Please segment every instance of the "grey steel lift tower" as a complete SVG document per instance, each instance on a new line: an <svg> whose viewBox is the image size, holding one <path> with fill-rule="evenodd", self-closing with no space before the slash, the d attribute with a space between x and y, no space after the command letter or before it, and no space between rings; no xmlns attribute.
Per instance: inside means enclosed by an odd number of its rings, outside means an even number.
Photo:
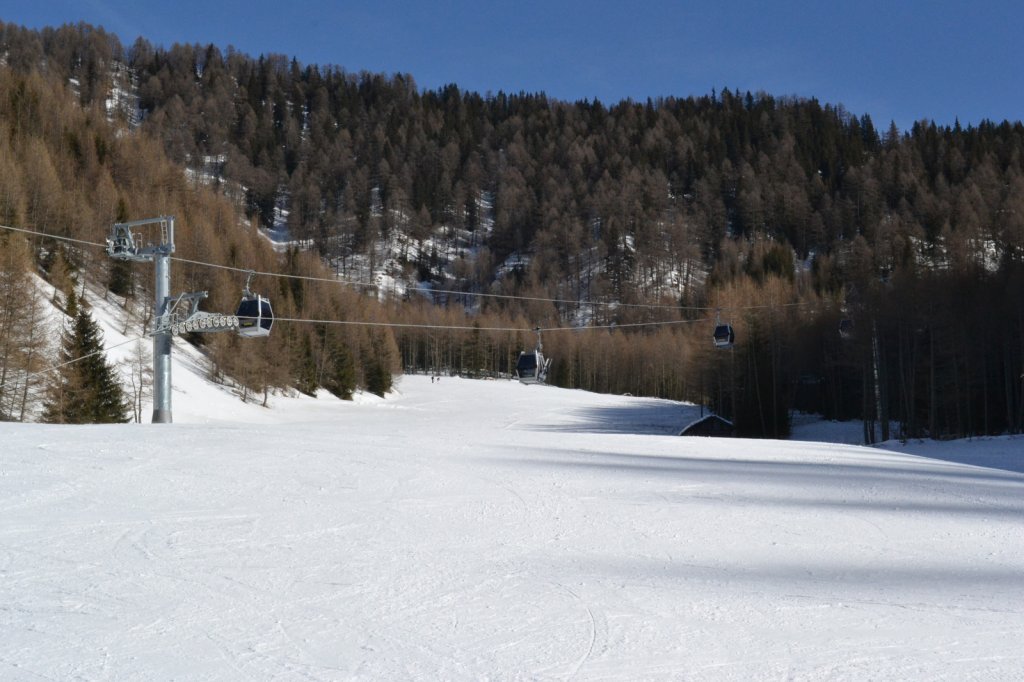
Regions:
<svg viewBox="0 0 1024 682"><path fill-rule="evenodd" d="M207 297L207 292L186 293L172 299L170 295L170 259L174 249L174 216L161 217L114 224L107 242L107 254L116 259L143 262L154 261L155 273L153 331L153 408L152 423L172 423L171 394L171 351L173 334L191 331L238 331L238 316L213 314L198 311L198 301ZM153 240L145 241L142 228L152 228L146 232L156 232Z"/></svg>
<svg viewBox="0 0 1024 682"><path fill-rule="evenodd" d="M107 253L113 258L141 262L153 261L155 265L153 355L154 390L152 423L172 423L171 401L171 345L172 337L170 330L156 332L167 325L162 324L170 301L170 257L174 250L174 219L171 215L161 217L114 224L111 236L107 241ZM151 225L156 227L159 241L142 242L143 234L135 229Z"/></svg>

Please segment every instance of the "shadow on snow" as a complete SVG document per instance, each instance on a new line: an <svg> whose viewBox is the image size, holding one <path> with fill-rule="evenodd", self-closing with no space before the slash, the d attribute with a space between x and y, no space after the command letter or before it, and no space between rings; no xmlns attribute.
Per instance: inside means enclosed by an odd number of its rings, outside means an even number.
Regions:
<svg viewBox="0 0 1024 682"><path fill-rule="evenodd" d="M514 455L494 457L493 461L521 467L586 471L651 478L650 494L666 502L699 500L706 503L785 507L808 507L965 515L986 518L1012 518L1024 520L1024 476L979 468L962 468L922 459L920 467L894 464L886 466L856 463L758 460L739 457L662 456L616 452L549 448L533 450L528 458L514 448L508 448ZM678 484L705 484L709 489L691 488L684 492L678 491ZM732 443L741 448L745 440L719 439L717 443ZM672 485L672 490L658 490L660 484ZM775 486L779 496L764 494ZM879 456L890 456L886 451L880 451Z"/></svg>

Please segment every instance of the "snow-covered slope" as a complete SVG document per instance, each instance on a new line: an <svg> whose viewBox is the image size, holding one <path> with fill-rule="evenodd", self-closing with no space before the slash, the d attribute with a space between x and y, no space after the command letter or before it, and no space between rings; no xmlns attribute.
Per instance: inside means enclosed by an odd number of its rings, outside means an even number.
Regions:
<svg viewBox="0 0 1024 682"><path fill-rule="evenodd" d="M694 418L692 407L664 401L600 395L506 382L405 376L389 399L350 404L332 400L279 401L271 411L189 385L187 363L176 364L175 424L72 427L0 423L0 679L390 679L728 679L1019 679L1024 666L1024 475L849 445L682 438L669 435ZM987 444L962 443L961 459ZM247 412L226 412L233 401Z"/></svg>

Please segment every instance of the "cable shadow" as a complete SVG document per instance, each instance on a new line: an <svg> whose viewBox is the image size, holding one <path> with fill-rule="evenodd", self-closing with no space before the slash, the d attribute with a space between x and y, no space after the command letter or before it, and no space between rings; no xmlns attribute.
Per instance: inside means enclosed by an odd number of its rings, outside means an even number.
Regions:
<svg viewBox="0 0 1024 682"><path fill-rule="evenodd" d="M914 441L896 444L883 444L882 448L888 451L915 455L932 459L1024 474L1024 440L1019 436L1006 436L974 439L972 447L964 447L963 441Z"/></svg>
<svg viewBox="0 0 1024 682"><path fill-rule="evenodd" d="M898 596L890 603L900 605L908 591L940 591L946 593L952 587L962 590L980 589L987 593L1019 594L1024 585L1024 574L1012 567L1000 568L954 565L943 567L930 566L924 567L900 565L889 562L873 566L852 566L822 561L801 563L766 560L756 565L729 563L704 563L636 557L625 559L594 557L590 569L598 574L615 576L622 580L664 579L726 585L737 583L756 586L763 593L770 584L798 591L802 588L827 586L830 595L840 588L847 594L850 588L867 588L873 591L892 592ZM1007 599L1002 613L1022 614L1019 602ZM579 570L579 564L566 564L566 574Z"/></svg>
<svg viewBox="0 0 1024 682"><path fill-rule="evenodd" d="M632 453L548 447L544 448L531 448L531 452L550 454L548 459L523 459L522 450L512 446L495 446L492 450L507 450L520 456L491 458L509 463L548 467L584 467L620 470L624 472L659 473L703 473L736 476L760 481L772 477L798 478L805 482L811 479L826 483L848 482L851 476L889 481L895 476L906 475L921 479L929 478L946 481L968 483L991 482L1017 489L1017 493L1024 493L1024 476L1009 472L979 468L967 469L949 465L947 470L923 468L931 461L922 457L922 468L875 465L858 463L766 460L738 457L711 457L676 455L652 455ZM739 439L716 439L719 444L731 442L741 444L749 442ZM889 454L886 450L878 453Z"/></svg>
<svg viewBox="0 0 1024 682"><path fill-rule="evenodd" d="M631 401L628 405L619 405L604 407L587 407L573 410L567 414L573 421L568 423L548 424L523 424L520 428L533 431L559 433L636 434L643 435L677 435L689 424L698 419L700 407L653 399L645 400L639 399Z"/></svg>
<svg viewBox="0 0 1024 682"><path fill-rule="evenodd" d="M663 456L550 448L531 451L533 456L524 459L521 451L509 446L509 455L490 457L492 461L512 466L552 470L604 472L616 476L633 476L671 485L668 491L651 489L652 496L668 502L690 500L699 494L677 492L680 484L706 483L721 486L731 485L723 495L705 497L708 502L806 508L839 508L884 511L896 509L925 514L949 514L993 518L1024 519L1024 476L987 469L951 467L947 470L931 468L923 460L921 468L835 462L768 461L739 458L714 458L695 456ZM771 485L780 491L778 497L762 494ZM851 490L874 491L873 498L864 498ZM760 494L745 492L741 486L753 486ZM878 496L880 490L892 491L886 496Z"/></svg>
<svg viewBox="0 0 1024 682"><path fill-rule="evenodd" d="M911 498L897 500L882 500L851 499L841 496L829 499L824 495L812 498L808 497L753 495L730 491L728 496L721 496L677 493L663 496L669 502L690 502L695 499L708 504L752 506L762 508L797 508L829 509L844 511L858 511L926 515L933 514L975 517L979 519L996 519L1024 521L1024 503L1014 504L1001 502L978 504L951 501L942 503L931 501L917 501Z"/></svg>

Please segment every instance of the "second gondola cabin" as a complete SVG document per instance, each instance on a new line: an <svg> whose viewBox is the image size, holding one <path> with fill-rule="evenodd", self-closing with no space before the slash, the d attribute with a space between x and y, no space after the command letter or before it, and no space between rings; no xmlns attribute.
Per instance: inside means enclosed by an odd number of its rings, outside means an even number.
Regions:
<svg viewBox="0 0 1024 682"><path fill-rule="evenodd" d="M713 339L714 345L718 348L730 348L735 342L735 334L731 324L717 324L713 333Z"/></svg>
<svg viewBox="0 0 1024 682"><path fill-rule="evenodd" d="M516 365L515 374L517 379L524 384L538 384L545 383L550 360L545 359L542 353L538 350L532 351L521 351Z"/></svg>
<svg viewBox="0 0 1024 682"><path fill-rule="evenodd" d="M262 337L269 336L273 324L274 316L269 299L257 294L248 294L243 296L236 313L239 323L238 334L245 337Z"/></svg>
<svg viewBox="0 0 1024 682"><path fill-rule="evenodd" d="M515 372L516 376L520 382L526 384L539 382L539 371L538 353L535 351L521 351L517 361Z"/></svg>
<svg viewBox="0 0 1024 682"><path fill-rule="evenodd" d="M546 379L551 360L545 358L542 351L543 347L542 330L539 326L533 329L537 335L537 345L533 351L521 351L516 364L515 373L516 378L523 384L543 384Z"/></svg>

